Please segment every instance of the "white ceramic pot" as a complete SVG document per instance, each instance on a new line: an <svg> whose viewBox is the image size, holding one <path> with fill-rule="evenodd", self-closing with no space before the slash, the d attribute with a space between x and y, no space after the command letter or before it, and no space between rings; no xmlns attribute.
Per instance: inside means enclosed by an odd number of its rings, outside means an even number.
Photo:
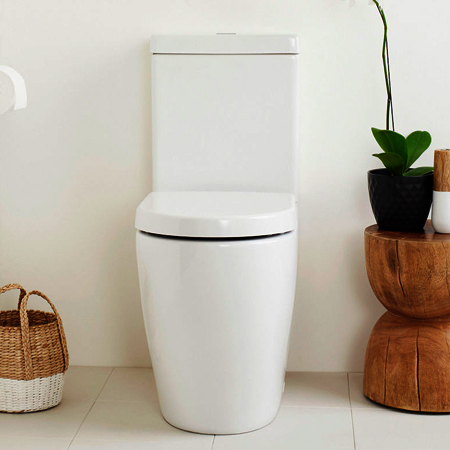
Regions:
<svg viewBox="0 0 450 450"><path fill-rule="evenodd" d="M431 218L433 227L437 233L441 233L450 234L450 192L433 191L433 199L432 214Z"/></svg>

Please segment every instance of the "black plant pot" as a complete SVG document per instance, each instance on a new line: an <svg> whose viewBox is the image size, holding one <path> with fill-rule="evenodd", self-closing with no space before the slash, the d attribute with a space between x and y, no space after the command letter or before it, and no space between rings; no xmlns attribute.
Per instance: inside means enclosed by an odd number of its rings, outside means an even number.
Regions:
<svg viewBox="0 0 450 450"><path fill-rule="evenodd" d="M368 172L368 179L369 195L373 213L379 228L390 231L418 231L422 230L428 217L432 201L433 187L433 173L422 176L412 177L404 177L392 176L387 169L375 169Z"/></svg>

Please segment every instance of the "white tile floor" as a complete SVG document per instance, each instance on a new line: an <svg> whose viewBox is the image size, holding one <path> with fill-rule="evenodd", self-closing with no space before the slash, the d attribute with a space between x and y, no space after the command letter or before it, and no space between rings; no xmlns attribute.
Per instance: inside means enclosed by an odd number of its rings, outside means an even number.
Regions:
<svg viewBox="0 0 450 450"><path fill-rule="evenodd" d="M0 414L0 450L103 450L265 450L374 449L378 450L431 449L450 449L450 415L424 415L401 412L379 406L367 400L362 394L362 374L328 373L288 373L286 381L286 389L279 414L271 425L255 432L232 436L209 436L183 432L172 427L165 422L160 414L152 370L146 369L83 367L70 367L67 377L63 401L60 406L51 410L31 414L17 415Z"/></svg>

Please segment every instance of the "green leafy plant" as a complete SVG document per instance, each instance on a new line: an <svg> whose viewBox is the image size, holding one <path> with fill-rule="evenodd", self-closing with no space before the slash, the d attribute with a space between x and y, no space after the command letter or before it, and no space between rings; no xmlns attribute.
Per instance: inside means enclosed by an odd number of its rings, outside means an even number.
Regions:
<svg viewBox="0 0 450 450"><path fill-rule="evenodd" d="M410 169L411 165L422 155L424 151L428 149L431 143L431 135L425 131L415 131L405 138L404 136L394 131L372 128L372 132L374 137L384 153L374 154L372 155L379 158L386 168L390 171L392 175L399 176L422 176L432 171L434 167L419 167L414 169Z"/></svg>
<svg viewBox="0 0 450 450"><path fill-rule="evenodd" d="M392 92L390 70L388 38L388 27L385 14L381 6L377 0L372 0L377 8L383 23L384 29L382 56L383 65L387 96L386 121L386 130L381 130L376 128L372 128L372 132L374 137L384 153L374 154L394 176L422 176L432 171L434 167L422 167L411 169L411 165L428 149L431 143L431 135L425 131L416 131L405 137L395 131L394 114L392 99ZM389 129L392 123L392 131Z"/></svg>

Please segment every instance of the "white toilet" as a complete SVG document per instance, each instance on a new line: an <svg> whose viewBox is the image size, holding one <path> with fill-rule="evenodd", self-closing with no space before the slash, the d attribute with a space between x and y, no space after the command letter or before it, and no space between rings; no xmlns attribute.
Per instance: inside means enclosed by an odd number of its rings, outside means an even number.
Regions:
<svg viewBox="0 0 450 450"><path fill-rule="evenodd" d="M162 414L169 423L181 429L205 434L232 434L250 431L266 426L276 417L282 396L297 273L297 221L296 192L299 113L298 45L296 36L276 35L253 36L226 34L205 36L154 36L152 42L153 190L138 207L136 216L138 264L143 313Z"/></svg>

